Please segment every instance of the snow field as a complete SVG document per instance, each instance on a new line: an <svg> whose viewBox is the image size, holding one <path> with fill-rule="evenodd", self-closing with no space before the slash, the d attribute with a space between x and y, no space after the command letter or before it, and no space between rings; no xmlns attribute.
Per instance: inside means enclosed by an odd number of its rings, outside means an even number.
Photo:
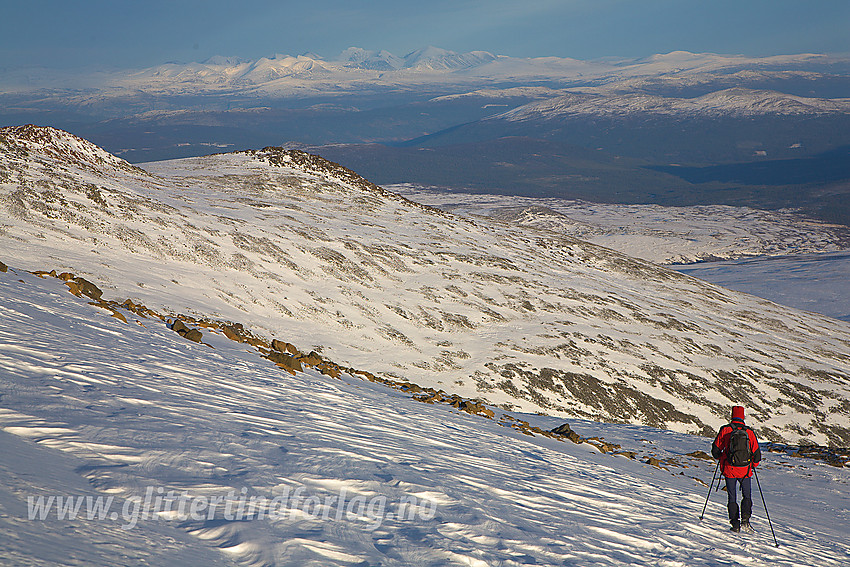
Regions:
<svg viewBox="0 0 850 567"><path fill-rule="evenodd" d="M418 186L414 184L396 184L385 187L417 202L467 217L484 216L574 237L658 264L687 264L701 261L795 254L835 252L846 249L849 243L847 228L807 218L793 211L766 211L743 207L716 205L681 207L595 203L566 199L474 194L455 189L449 190Z"/></svg>
<svg viewBox="0 0 850 567"><path fill-rule="evenodd" d="M350 378L334 380L310 371L290 376L242 345L205 331L203 344L188 342L156 320L140 319L127 311L128 324L70 294L60 282L13 270L0 275L0 309L5 324L0 329L0 442L16 450L22 461L0 461L5 478L0 505L16 512L1 519L3 545L10 564L138 564L139 558L164 565L176 557L205 557L211 548L222 550L222 564L265 565L717 565L843 565L849 562L847 470L767 454L760 475L781 547L775 548L757 499L754 522L759 532L751 537L727 533L723 494L713 493L705 520L697 521L707 488L714 464L692 459L664 470L623 456L603 455L593 446L526 436L490 420L418 402L383 386ZM125 531L118 521L25 521L26 495L51 494L111 494L124 501L141 496L149 486L207 496L248 493L267 496L299 488L322 503L340 494L387 498L383 519L329 516L329 520L303 511L278 519L230 521L223 517L185 522L148 519ZM636 426L617 426L570 420L583 436L599 435L630 450L653 451L662 459L708 448L708 439ZM396 518L397 504L411 496L436 504L436 512ZM522 417L547 429L563 422L556 418L526 415ZM66 558L58 557L56 549L72 549Z"/></svg>
<svg viewBox="0 0 850 567"><path fill-rule="evenodd" d="M652 424L691 433L718 427L739 395L741 378L753 392L764 435L793 442L802 438L823 444L841 442L848 416L839 409L846 396L846 323L799 312L719 288L575 239L484 221L472 221L415 204L306 154L275 151L229 154L147 164L148 172L126 165L107 166L96 148L70 162L62 162L26 137L26 159L11 150L4 157L11 181L0 184L9 216L0 237L6 245L4 260L23 269L69 271L97 282L108 297L136 301L163 313L186 313L241 323L258 334L291 342L304 351L316 350L337 363L522 411ZM69 137L76 147L85 147L68 134L44 128L52 137ZM17 130L7 130L13 147ZM630 402L615 403L621 392Z"/></svg>

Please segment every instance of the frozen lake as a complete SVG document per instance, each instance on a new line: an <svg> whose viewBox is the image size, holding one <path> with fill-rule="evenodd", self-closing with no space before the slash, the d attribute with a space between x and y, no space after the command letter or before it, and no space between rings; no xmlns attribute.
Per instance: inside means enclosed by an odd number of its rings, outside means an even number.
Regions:
<svg viewBox="0 0 850 567"><path fill-rule="evenodd" d="M755 295L780 304L815 312L850 322L850 250L840 252L819 254L805 254L788 256L764 257L676 266L671 266L678 271L725 287Z"/></svg>

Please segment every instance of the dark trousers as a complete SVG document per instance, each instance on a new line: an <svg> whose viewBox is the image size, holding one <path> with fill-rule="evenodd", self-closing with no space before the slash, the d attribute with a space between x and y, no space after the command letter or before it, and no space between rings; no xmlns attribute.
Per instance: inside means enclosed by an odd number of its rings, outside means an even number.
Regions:
<svg viewBox="0 0 850 567"><path fill-rule="evenodd" d="M737 479L726 477L726 483L728 502L728 509L730 522L734 525L739 524L739 507L737 501L737 487L739 483L741 488L742 500L740 510L740 521L748 521L752 512L752 504L751 481L751 477Z"/></svg>

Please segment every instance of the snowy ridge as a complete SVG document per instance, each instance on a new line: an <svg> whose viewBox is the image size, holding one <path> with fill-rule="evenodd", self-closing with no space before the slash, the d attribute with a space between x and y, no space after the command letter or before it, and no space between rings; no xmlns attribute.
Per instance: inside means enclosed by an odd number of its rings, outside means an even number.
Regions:
<svg viewBox="0 0 850 567"><path fill-rule="evenodd" d="M111 154L92 143L67 132L57 129L40 127L31 124L14 127L8 127L0 128L0 150L23 157L32 152L42 157L53 159L57 162L72 165L100 169L109 166L120 169L136 169L126 161Z"/></svg>
<svg viewBox="0 0 850 567"><path fill-rule="evenodd" d="M332 379L309 369L291 376L216 332L205 332L205 345L187 341L158 321L125 310L126 322L70 294L59 279L41 279L12 266L0 271L0 389L0 447L6 457L0 463L0 538L4 560L16 565L167 565L182 564L272 566L419 565L559 565L714 566L742 562L759 567L838 567L850 561L847 531L849 469L767 452L758 472L780 547L776 547L758 495L752 520L759 533L744 536L728 533L724 494L712 492L704 520L698 520L715 464L704 457L710 440L637 426L613 426L571 419L571 426L584 437L601 436L611 447L526 435L490 420L418 402L383 387L350 378ZM27 498L58 496L81 498L112 497L116 518L27 519ZM151 517L120 515L148 495L184 494L194 502L223 498L215 513L180 520L180 511L151 505ZM298 492L300 500L290 500L276 518L233 514L243 497L270 498ZM517 416L548 430L563 420L535 415ZM339 508L337 499L384 504L370 508ZM401 503L413 501L421 507L405 509Z"/></svg>
<svg viewBox="0 0 850 567"><path fill-rule="evenodd" d="M746 397L764 438L846 446L850 437L848 400L850 327L844 323L735 293L576 239L480 220L469 220L419 205L377 187L339 166L301 152L271 149L147 164L148 173L133 169L99 172L58 163L51 155L3 153L0 172L0 204L7 214L0 233L5 263L31 270L49 268L77 273L101 284L108 299L129 299L166 313L186 313L241 323L262 336L289 341L305 352L315 350L339 364L516 409L620 422L645 423L687 433L708 433L727 420L728 406Z"/></svg>
<svg viewBox="0 0 850 567"><path fill-rule="evenodd" d="M238 90L260 88L265 95L288 94L290 86L296 85L302 90L312 83L318 91L334 85L332 90L340 89L347 90L356 85L347 83L352 80L357 84L367 80L380 82L381 74L389 71L395 73L387 80L386 85L412 79L418 83L417 75L427 75L429 81L434 79L434 73L448 73L477 68L496 60L496 56L484 51L458 53L433 47L423 48L399 58L386 51L373 52L353 47L346 50L335 60L327 60L314 54L297 55L278 54L250 61L218 56L209 59L203 63L170 63L139 71L116 75L114 86L175 93L192 90L196 92L234 89Z"/></svg>
<svg viewBox="0 0 850 567"><path fill-rule="evenodd" d="M474 51L466 53L457 53L443 49L431 46L412 52L404 57L404 68L421 71L466 69L481 66L496 60L497 56L485 51Z"/></svg>
<svg viewBox="0 0 850 567"><path fill-rule="evenodd" d="M642 114L686 117L703 116L734 116L738 117L764 115L801 115L850 114L850 99L822 99L799 97L773 91L766 91L737 88L730 88L694 98L681 98L665 97L643 94L626 94L612 95L573 93L544 101L531 103L499 115L493 118L514 121L541 119L547 120L570 116L616 116Z"/></svg>
<svg viewBox="0 0 850 567"><path fill-rule="evenodd" d="M832 73L844 73L850 66L846 57L808 54L755 58L736 55L678 52L641 59L603 60L586 61L556 57L519 58L479 51L460 53L430 46L399 57L384 50L372 51L351 46L335 58L327 59L312 53L298 55L280 54L248 61L237 57L213 56L203 62L169 63L144 69L65 75L49 69L10 70L0 77L0 92L7 93L47 89L61 91L63 97L76 88L81 91L78 102L90 101L92 88L101 99L132 96L139 91L159 95L236 93L274 98L318 94L342 94L358 89L397 90L425 84L462 91L468 86L492 89L492 82L513 83L512 87L543 81L548 85L561 82L565 88L578 85L601 92L636 91L656 85L681 86L709 85L721 82L731 86L755 79L763 80L796 78L807 80L830 77Z"/></svg>

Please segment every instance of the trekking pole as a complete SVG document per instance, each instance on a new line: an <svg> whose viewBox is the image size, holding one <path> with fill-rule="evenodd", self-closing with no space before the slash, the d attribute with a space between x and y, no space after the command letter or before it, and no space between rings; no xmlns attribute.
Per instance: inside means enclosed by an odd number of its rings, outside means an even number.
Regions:
<svg viewBox="0 0 850 567"><path fill-rule="evenodd" d="M704 515L707 505L711 493L715 478L719 469L719 459L717 465L712 478L711 483L709 483L709 489L708 493L703 510L699 517L699 521L703 519Z"/></svg>
<svg viewBox="0 0 850 567"><path fill-rule="evenodd" d="M753 469L755 476L765 511L774 540L776 547L780 547L777 540L769 515L763 493L760 484L755 466Z"/></svg>

